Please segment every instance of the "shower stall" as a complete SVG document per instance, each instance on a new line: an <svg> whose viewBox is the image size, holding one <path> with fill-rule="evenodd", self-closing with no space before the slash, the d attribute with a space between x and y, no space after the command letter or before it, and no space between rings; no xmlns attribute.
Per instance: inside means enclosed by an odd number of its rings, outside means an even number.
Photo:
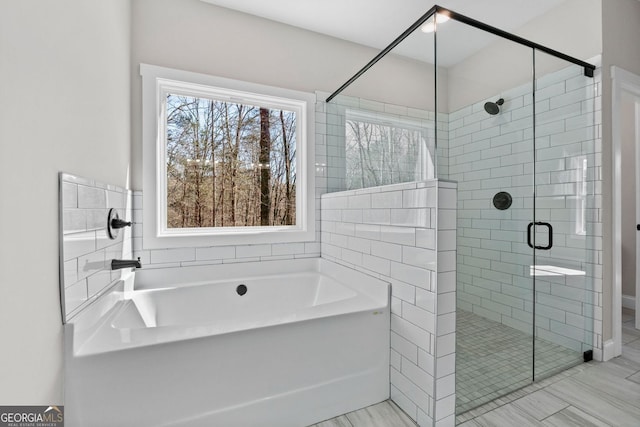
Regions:
<svg viewBox="0 0 640 427"><path fill-rule="evenodd" d="M323 196L322 253L392 282L391 362L391 398L421 425L452 425L465 412L529 384L591 359L601 346L602 297L600 111L598 56L585 62L436 5L325 100L322 142L326 151L326 161L317 167L329 197Z"/></svg>

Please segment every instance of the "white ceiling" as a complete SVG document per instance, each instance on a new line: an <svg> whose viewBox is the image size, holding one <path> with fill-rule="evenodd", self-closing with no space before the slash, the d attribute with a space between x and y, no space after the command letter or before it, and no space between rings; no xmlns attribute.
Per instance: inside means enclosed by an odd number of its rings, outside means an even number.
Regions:
<svg viewBox="0 0 640 427"><path fill-rule="evenodd" d="M201 0L206 2L291 25L368 46L381 49L385 47L404 31L435 4L419 0ZM565 0L437 0L438 5L507 31L513 32L527 22L558 6ZM463 24L455 23L456 30L450 32L446 37L457 49L441 49L438 53L438 64L444 66L453 65L492 42L496 37L470 28L466 28ZM432 36L417 32L395 49L394 53L433 63L432 49L428 39Z"/></svg>

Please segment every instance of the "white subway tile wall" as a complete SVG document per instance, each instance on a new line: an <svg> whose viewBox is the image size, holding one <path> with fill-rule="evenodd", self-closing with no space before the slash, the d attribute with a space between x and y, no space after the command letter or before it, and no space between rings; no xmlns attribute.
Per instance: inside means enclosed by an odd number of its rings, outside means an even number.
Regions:
<svg viewBox="0 0 640 427"><path fill-rule="evenodd" d="M439 176L458 181L458 250L457 255L458 307L531 334L533 318L533 284L530 266L534 264L532 251L527 244L527 225L533 220L533 195L535 190L535 221L549 221L553 227L553 248L548 251L536 250L535 264L541 267L536 272L536 336L577 351L602 347L601 330L602 283L601 138L601 75L598 69L594 79L584 77L582 68L573 66L537 79L535 114L535 166L532 123L533 107L530 84L500 93L505 100L499 115L491 116L483 111L484 100L451 113L448 131L448 157L439 159L440 163L448 161L448 176L439 164ZM513 196L513 204L507 211L494 208L492 198L498 191L507 191ZM535 238L536 245L547 245L546 227L536 227ZM558 274L549 265L567 268L570 275Z"/></svg>
<svg viewBox="0 0 640 427"><path fill-rule="evenodd" d="M133 237L132 241L134 256L140 257L145 269L180 267L198 265L205 265L287 259L320 257L319 231L315 241L309 242L266 244L201 247L193 247L147 250L143 248L142 223L142 191L133 191L133 198ZM315 229L319 230L319 220Z"/></svg>
<svg viewBox="0 0 640 427"><path fill-rule="evenodd" d="M324 194L321 205L321 252L323 257L390 282L392 286L391 357L391 398L405 411L422 425L451 425L454 417L455 385L455 261L455 244L456 184L432 180ZM454 221L440 220L452 216ZM443 251L439 249L441 238ZM440 223L449 225L440 228Z"/></svg>
<svg viewBox="0 0 640 427"><path fill-rule="evenodd" d="M117 209L120 217L128 221L132 218L131 203L131 192L123 188L60 172L60 216L61 220L60 235L60 274L63 313L63 319L66 323L92 302L107 291L121 277L121 270L111 271L110 263L112 259L128 259L132 258L131 235L131 228L121 229L116 240L108 239L106 226L109 208Z"/></svg>

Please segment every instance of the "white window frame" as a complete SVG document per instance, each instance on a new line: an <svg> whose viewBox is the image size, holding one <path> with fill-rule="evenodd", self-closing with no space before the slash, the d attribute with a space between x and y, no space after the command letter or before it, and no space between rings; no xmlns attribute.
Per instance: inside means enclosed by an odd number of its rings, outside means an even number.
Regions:
<svg viewBox="0 0 640 427"><path fill-rule="evenodd" d="M308 93L162 67L145 64L141 64L142 89L143 197L143 249L150 249L184 247L201 247L229 245L315 241L315 196L314 173L315 151L315 95ZM296 133L296 224L290 226L167 228L166 181L166 105L165 99L168 93L199 97L210 97L295 112L297 120Z"/></svg>

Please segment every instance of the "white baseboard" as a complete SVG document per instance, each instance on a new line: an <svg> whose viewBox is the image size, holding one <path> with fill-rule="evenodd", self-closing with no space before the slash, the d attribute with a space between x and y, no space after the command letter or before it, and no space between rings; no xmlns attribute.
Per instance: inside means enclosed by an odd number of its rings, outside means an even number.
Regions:
<svg viewBox="0 0 640 427"><path fill-rule="evenodd" d="M636 299L634 296L628 295L624 295L623 293L622 298L622 307L630 309L635 310L636 306Z"/></svg>
<svg viewBox="0 0 640 427"><path fill-rule="evenodd" d="M602 350L600 349L594 348L593 351L593 359L600 362L602 361Z"/></svg>
<svg viewBox="0 0 640 427"><path fill-rule="evenodd" d="M604 362L609 360L617 356L615 353L615 348L614 341L615 340L611 339L604 342L604 347L601 354L600 354L601 359L597 359L598 353L600 353L599 349L597 353L595 349L594 350L594 358L597 360L603 361Z"/></svg>

